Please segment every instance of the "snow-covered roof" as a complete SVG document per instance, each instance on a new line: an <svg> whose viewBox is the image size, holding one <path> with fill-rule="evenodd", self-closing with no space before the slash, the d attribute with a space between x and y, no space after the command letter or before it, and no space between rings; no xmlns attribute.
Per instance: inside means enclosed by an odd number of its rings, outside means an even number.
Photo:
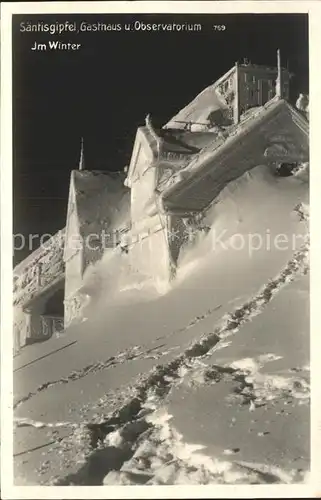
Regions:
<svg viewBox="0 0 321 500"><path fill-rule="evenodd" d="M184 128L186 122L205 123L215 113L224 115L224 113L228 108L228 106L224 99L217 90L220 84L232 76L236 68L236 64L227 71L227 72L197 95L191 102L177 113L163 128L176 128L180 129ZM264 72L268 72L277 73L277 67L271 67L249 63L245 64L239 63L238 68L260 70ZM284 67L281 71L288 71Z"/></svg>
<svg viewBox="0 0 321 500"><path fill-rule="evenodd" d="M264 106L257 109L238 125L230 128L227 138L215 141L192 158L188 165L181 171L181 175L163 191L162 198L164 206L167 210L194 211L200 211L207 207L216 197L228 182L235 179L248 170L260 164L268 163L272 161L289 162L301 162L308 161L309 155L309 125L305 117L284 100L273 99ZM282 145L282 154L270 155L270 146Z"/></svg>
<svg viewBox="0 0 321 500"><path fill-rule="evenodd" d="M213 140L214 134L213 132L205 131L193 132L186 130L177 129L176 127L172 128L169 128L158 130L156 132L161 142L160 151L160 155L170 152L182 154L194 154L201 149L211 141ZM140 127L139 130L143 134L154 153L156 154L156 150L155 139L150 133L147 127Z"/></svg>
<svg viewBox="0 0 321 500"><path fill-rule="evenodd" d="M45 241L43 245L38 247L23 260L17 264L14 268L14 276L22 275L26 270L31 268L37 264L55 245L59 247L63 248L63 244L65 233L65 228L63 228L56 233L52 237Z"/></svg>
<svg viewBox="0 0 321 500"><path fill-rule="evenodd" d="M129 191L124 185L124 178L125 176L123 172L112 172L81 170L73 170L71 179L74 185L75 195L75 201L78 218L79 228L79 232L82 237L104 228L110 230L119 224L129 219Z"/></svg>
<svg viewBox="0 0 321 500"><path fill-rule="evenodd" d="M162 138L163 140L161 149L161 153L173 152L181 154L196 154L203 148L211 142L212 142L217 135L213 132L206 131L192 132L187 130L175 129L166 128L161 131Z"/></svg>
<svg viewBox="0 0 321 500"><path fill-rule="evenodd" d="M138 154L140 144L150 151L150 159L151 165L154 161L161 160L172 162L178 161L179 157L183 157L187 159L193 155L197 154L202 149L215 139L217 134L215 131L204 131L192 132L187 130L183 130L175 128L170 128L158 130L154 130L147 126L138 127L133 149L132 158L130 164L126 181L126 185L130 186L133 178L136 167Z"/></svg>
<svg viewBox="0 0 321 500"><path fill-rule="evenodd" d="M196 96L194 100L192 101L175 115L163 128L184 128L184 123L179 122L186 122L205 123L209 116L215 112L222 112L228 108L228 107L224 100L217 91L218 81L209 86Z"/></svg>

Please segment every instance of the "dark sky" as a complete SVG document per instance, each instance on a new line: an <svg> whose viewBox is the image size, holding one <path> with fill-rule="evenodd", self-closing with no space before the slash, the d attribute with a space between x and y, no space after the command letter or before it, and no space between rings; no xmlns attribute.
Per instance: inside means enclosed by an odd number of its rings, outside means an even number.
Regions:
<svg viewBox="0 0 321 500"><path fill-rule="evenodd" d="M65 225L70 171L78 166L80 136L84 137L86 169L122 170L129 162L137 126L142 125L147 113L151 113L154 123L162 125L191 100L205 87L213 82L231 67L237 60L242 61L245 57L258 64L276 65L276 49L281 48L282 63L295 74L291 87L293 100L301 92L308 92L308 20L306 15L295 14L261 15L236 14L230 15L86 15L43 15L13 16L13 65L14 233L31 234L54 233ZM67 21L74 22L125 24L139 20L148 23L201 23L202 31L175 32L119 31L70 33L66 35L20 32L20 23L25 21L49 23ZM80 51L30 51L34 42L43 43L51 40L69 41L82 44ZM15 262L19 261L29 253L27 249L15 253ZM227 25L224 32L214 31L213 25Z"/></svg>

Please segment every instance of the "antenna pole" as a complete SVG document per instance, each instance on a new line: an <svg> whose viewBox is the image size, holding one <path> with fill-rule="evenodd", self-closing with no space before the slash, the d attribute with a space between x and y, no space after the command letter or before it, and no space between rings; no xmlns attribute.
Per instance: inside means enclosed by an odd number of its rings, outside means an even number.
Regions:
<svg viewBox="0 0 321 500"><path fill-rule="evenodd" d="M277 52L277 72L276 91L276 96L280 99L282 99L282 75L281 60L281 56L280 49L278 49Z"/></svg>
<svg viewBox="0 0 321 500"><path fill-rule="evenodd" d="M237 61L235 64L235 89L234 106L233 113L234 123L237 124L240 122L240 109L239 88L239 65Z"/></svg>
<svg viewBox="0 0 321 500"><path fill-rule="evenodd" d="M79 169L80 171L85 170L85 166L84 151L83 137L81 137L81 145L80 154L79 165Z"/></svg>

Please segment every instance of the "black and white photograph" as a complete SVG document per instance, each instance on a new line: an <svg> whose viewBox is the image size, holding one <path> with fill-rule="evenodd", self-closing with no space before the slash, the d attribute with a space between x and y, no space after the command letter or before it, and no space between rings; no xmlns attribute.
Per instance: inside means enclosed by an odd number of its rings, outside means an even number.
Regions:
<svg viewBox="0 0 321 500"><path fill-rule="evenodd" d="M13 438L12 458L2 445L2 470L13 462L11 498L49 498L83 498L80 487L102 487L102 498L113 497L108 487L123 487L125 497L161 498L169 486L185 488L185 497L202 495L200 486L207 486L205 496L213 497L227 485L238 486L230 497L244 490L259 498L288 486L290 495L318 496L312 487L314 428L311 400L311 354L313 347L311 320L310 253L310 185L314 184L315 155L310 161L310 116L313 112L311 53L317 53L311 41L312 2L308 7L276 9L277 2L252 2L266 5L252 11L236 2L204 2L208 7L197 11L197 2L178 2L182 7L170 9L168 2L155 2L159 9L136 7L141 2L109 2L76 3L60 8L58 3L20 4L19 11L2 4L1 31L10 30L10 55L1 64L9 60L11 101L2 99L11 116L1 121L6 131L5 151L10 151L4 184L4 160L1 167L1 265L6 261L7 293L2 282L1 329L6 342L2 377L13 377L9 400L1 407L8 412ZM34 497L23 487L43 487ZM5 204L4 197L12 185L12 202ZM8 260L3 249L7 242L10 254ZM234 3L234 10L223 5Z"/></svg>

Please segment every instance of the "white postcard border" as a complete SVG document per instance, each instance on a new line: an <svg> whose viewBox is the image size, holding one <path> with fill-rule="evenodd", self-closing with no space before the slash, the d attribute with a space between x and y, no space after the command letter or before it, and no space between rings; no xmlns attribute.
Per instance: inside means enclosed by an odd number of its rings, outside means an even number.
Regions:
<svg viewBox="0 0 321 500"><path fill-rule="evenodd" d="M208 497L233 498L244 498L317 497L321 496L321 392L320 388L321 370L321 326L320 317L321 277L321 230L318 216L321 212L321 138L321 86L320 63L321 41L321 2L317 1L236 1L199 1L107 2L51 2L1 3L1 162L0 179L1 209L0 213L1 227L1 368L1 410L1 462L2 498L8 499L65 498L202 498ZM271 485L235 486L231 485L189 486L103 486L93 487L55 486L13 486L13 456L12 380L13 365L12 360L12 337L11 330L13 322L12 307L12 70L11 15L34 13L40 14L123 13L234 13L309 13L310 95L310 144L311 184L310 189L311 211L311 368L312 401L311 454L312 465L310 483L305 485Z"/></svg>

